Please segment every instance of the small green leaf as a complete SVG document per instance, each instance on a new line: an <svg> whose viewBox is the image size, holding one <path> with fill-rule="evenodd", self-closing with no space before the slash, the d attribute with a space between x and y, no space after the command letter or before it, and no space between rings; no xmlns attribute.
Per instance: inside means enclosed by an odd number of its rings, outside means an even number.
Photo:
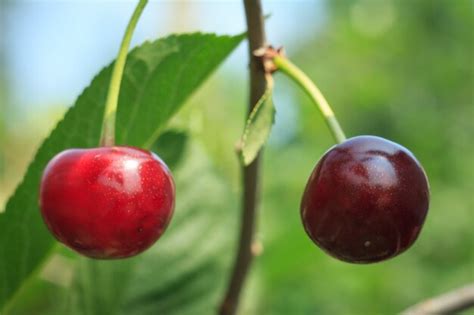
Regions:
<svg viewBox="0 0 474 315"><path fill-rule="evenodd" d="M265 144L270 134L274 122L275 112L272 96L273 85L271 80L269 80L265 91L251 112L247 121L240 143L240 153L241 159L244 165L249 165L256 157L261 149Z"/></svg>
<svg viewBox="0 0 474 315"><path fill-rule="evenodd" d="M117 143L144 147L150 146L156 139L165 123L183 104L188 97L203 83L206 78L237 46L246 35L229 36L195 33L196 34L174 35L145 44L132 50L128 56L121 89L117 117ZM5 211L0 214L0 310L8 309L20 289L41 267L56 244L41 219L38 204L38 189L42 172L48 161L57 153L68 148L85 148L97 146L99 140L105 99L111 72L111 65L100 72L68 111L62 120L40 147L22 182L7 203Z"/></svg>
<svg viewBox="0 0 474 315"><path fill-rule="evenodd" d="M159 155L159 156L171 169L175 169L180 163L186 148L186 146L188 139L188 135L186 132L178 130L168 130L161 134L156 142L152 145L151 150Z"/></svg>

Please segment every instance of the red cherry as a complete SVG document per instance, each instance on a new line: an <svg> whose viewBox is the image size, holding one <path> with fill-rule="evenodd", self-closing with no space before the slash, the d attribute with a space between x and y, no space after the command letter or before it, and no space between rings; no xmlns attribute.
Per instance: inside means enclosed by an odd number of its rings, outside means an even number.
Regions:
<svg viewBox="0 0 474 315"><path fill-rule="evenodd" d="M429 187L426 175L421 165L409 150L393 142L375 136L359 136L347 140L326 152L315 168L306 186L301 205L301 216L306 231L311 239L327 253L343 261L354 263L369 263L381 261L398 255L410 247L418 236L427 214L429 203Z"/></svg>
<svg viewBox="0 0 474 315"><path fill-rule="evenodd" d="M91 258L106 259L124 258L136 255L150 247L163 233L172 217L174 206L175 189L172 176L166 165L153 153L133 147L102 147L90 149L72 149L61 152L48 163L42 178L40 192L40 205L43 218L48 228L58 240L74 250Z"/></svg>

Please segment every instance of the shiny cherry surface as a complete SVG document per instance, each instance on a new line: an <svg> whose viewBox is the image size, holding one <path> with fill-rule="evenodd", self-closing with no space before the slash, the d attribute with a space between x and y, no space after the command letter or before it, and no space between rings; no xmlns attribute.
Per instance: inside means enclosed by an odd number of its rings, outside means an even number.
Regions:
<svg viewBox="0 0 474 315"><path fill-rule="evenodd" d="M375 136L359 136L347 140L328 150L318 163L308 181L301 204L301 216L306 231L312 240L327 253L343 261L354 263L369 263L381 261L398 255L410 247L418 236L427 214L429 203L429 187L426 175L421 165L409 150L393 142Z"/></svg>
<svg viewBox="0 0 474 315"><path fill-rule="evenodd" d="M40 207L43 218L48 228L58 240L79 253L93 258L106 259L123 258L133 256L147 249L162 235L172 216L174 208L175 187L172 176L166 165L154 153L131 147L121 147L117 146L86 149L72 149L61 152L50 161L43 174L40 191Z"/></svg>

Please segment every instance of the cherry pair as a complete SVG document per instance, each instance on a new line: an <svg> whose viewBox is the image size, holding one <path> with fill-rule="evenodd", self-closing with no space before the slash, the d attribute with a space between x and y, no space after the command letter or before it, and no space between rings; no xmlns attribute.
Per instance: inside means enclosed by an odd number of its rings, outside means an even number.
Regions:
<svg viewBox="0 0 474 315"><path fill-rule="evenodd" d="M429 190L427 178L423 169L412 153L402 146L378 137L360 136L345 141L331 148L317 164L306 186L301 205L301 216L306 232L315 243L332 256L347 262L366 263L381 261L397 255L409 248L417 238L426 216L429 202ZM40 203L43 217L49 229L57 239L69 247L89 257L104 259L123 258L135 255L150 247L164 232L173 214L175 193L173 178L165 163L151 152L131 147L112 146L89 149L74 149L63 151L51 160L46 168L41 182Z"/></svg>

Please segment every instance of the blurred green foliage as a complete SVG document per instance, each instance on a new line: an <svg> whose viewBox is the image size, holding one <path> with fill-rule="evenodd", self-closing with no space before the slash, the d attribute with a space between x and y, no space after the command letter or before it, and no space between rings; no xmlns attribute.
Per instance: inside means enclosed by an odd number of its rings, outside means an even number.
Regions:
<svg viewBox="0 0 474 315"><path fill-rule="evenodd" d="M304 94L287 79L277 74L274 100L277 111L275 128L265 152L262 176L262 195L258 237L263 243L264 253L255 261L244 296L242 314L331 314L378 315L393 314L423 299L474 281L474 183L474 147L472 139L474 132L474 80L473 57L474 7L472 1L424 0L408 1L360 0L356 1L327 1L328 19L322 29L314 30L314 36L300 47L287 47L288 56L313 78L332 105L347 135L374 134L396 141L410 149L424 165L430 179L432 199L427 221L417 242L410 250L395 259L375 265L350 265L328 257L307 238L300 223L299 203L307 178L320 157L332 144L332 139L323 121ZM239 167L233 145L241 135L245 114L246 82L236 82L231 74L219 71L188 103L170 125L189 131L189 142L204 150L201 154L188 153L187 159L179 164L177 174L205 162L206 167L186 177L188 185L199 185L198 178L216 177L220 179L206 181L205 192L182 193L182 204L177 206L176 230L189 213L183 235L195 235L187 229L206 227L225 224L226 237L235 238L238 217ZM71 291L39 279L25 294L22 307L37 306L38 314L54 314L51 307L61 295ZM129 286L129 294L139 296L144 290L160 283L160 269L156 269L152 251L142 260L137 277L148 280L149 284ZM232 245L211 255L230 267ZM207 220L195 215L209 210L226 212L226 219L212 215ZM176 237L176 254L185 255L187 240ZM168 314L161 304L156 309L143 301L144 313L160 310L157 314ZM212 242L223 234L210 234L206 237L197 238L196 243ZM200 264L202 256L189 255L186 259L189 264ZM202 314L213 314L210 308L198 308ZM229 274L221 273L218 277L223 284ZM26 148L16 147L16 153L23 153ZM214 300L218 300L219 294L212 291ZM215 200L209 206L205 200Z"/></svg>

